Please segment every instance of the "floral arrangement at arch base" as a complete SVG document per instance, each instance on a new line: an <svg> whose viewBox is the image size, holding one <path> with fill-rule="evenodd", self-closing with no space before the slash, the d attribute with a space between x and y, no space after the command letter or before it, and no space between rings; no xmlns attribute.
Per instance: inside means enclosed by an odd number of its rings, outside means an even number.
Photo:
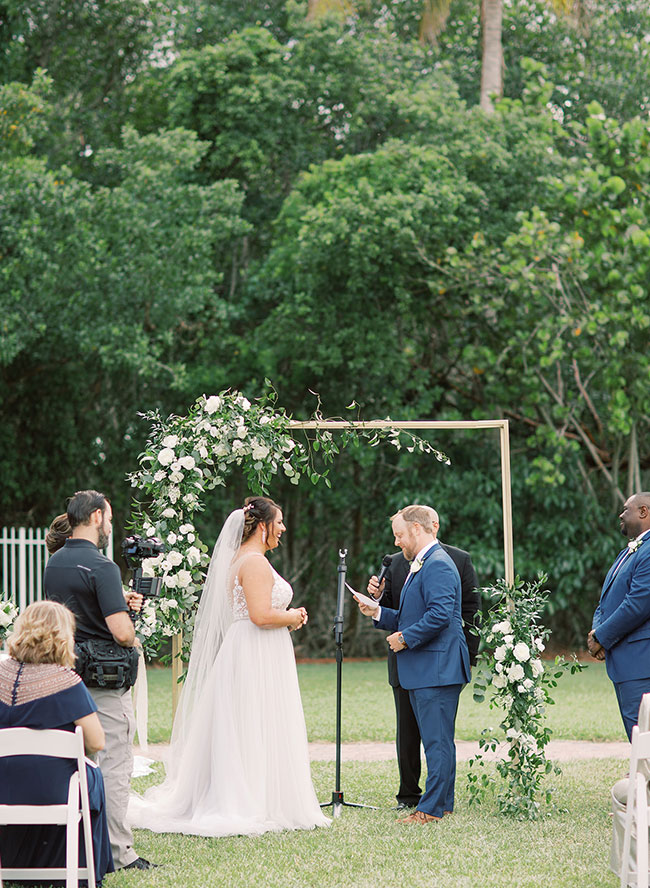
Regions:
<svg viewBox="0 0 650 888"><path fill-rule="evenodd" d="M215 395L199 397L185 415L164 418L156 411L143 415L152 425L145 451L139 457L140 469L129 476L132 486L142 493L145 502L136 502L130 525L135 532L160 538L166 545L165 554L143 561L144 576L162 576L164 593L159 598L147 600L137 624L137 631L148 654L154 654L165 640L182 632L186 652L191 641L194 613L210 557L208 547L199 539L193 518L204 506L202 499L206 491L225 484L226 477L235 466L245 475L252 493L265 494L273 477L281 473L295 485L306 475L314 485L321 480L330 487L329 468L318 470L314 465L314 452L319 452L320 461L327 466L345 444L365 438L372 447L383 439L399 449L405 437L407 449L430 454L440 461L449 464L448 458L426 441L408 432L391 429L342 430L335 441L329 430L314 430L311 435L291 428L292 419L277 403L277 393L267 379L268 393L252 402L238 391L228 390ZM313 419L323 419L317 412Z"/></svg>
<svg viewBox="0 0 650 888"><path fill-rule="evenodd" d="M544 588L547 577L541 574L536 581L526 582L517 577L512 586L500 579L494 586L481 590L494 601L478 632L483 647L474 684L474 700L481 703L490 691L489 708L500 710L503 716L499 727L505 738L506 756L495 761L496 773L485 768L485 751L496 752L503 740L492 728L484 729L479 740L480 752L469 763L468 781L471 804L483 801L491 789L496 788L498 809L503 814L521 820L534 820L553 811L552 789L546 778L561 773L560 768L546 758L545 751L552 732L545 723L546 708L554 703L550 692L567 669L574 673L586 668L574 658L571 662L557 656L552 664L544 664L541 656L551 632L540 622L550 591Z"/></svg>
<svg viewBox="0 0 650 888"><path fill-rule="evenodd" d="M3 645L6 638L13 630L13 624L19 612L17 608L12 601L0 599L0 647Z"/></svg>

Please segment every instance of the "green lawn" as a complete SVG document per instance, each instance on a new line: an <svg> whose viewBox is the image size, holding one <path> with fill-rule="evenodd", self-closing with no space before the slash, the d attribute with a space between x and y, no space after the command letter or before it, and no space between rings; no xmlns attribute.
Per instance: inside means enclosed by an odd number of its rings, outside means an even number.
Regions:
<svg viewBox="0 0 650 888"><path fill-rule="evenodd" d="M556 705L549 707L548 716L554 739L595 740L626 740L611 683L607 678L603 664L595 663L579 674L562 676L555 693ZM344 741L393 741L395 732L393 697L387 682L386 664L382 661L368 662L343 662L342 732ZM309 740L335 741L336 664L300 664L298 668ZM150 704L149 730L151 742L161 742L169 739L171 724L171 669L148 669ZM499 712L490 709L487 703L475 704L469 687L461 695L456 735L461 740L476 740L484 727L499 725Z"/></svg>
<svg viewBox="0 0 650 888"><path fill-rule="evenodd" d="M518 823L499 818L491 801L479 808L468 809L465 788L466 765L459 765L455 814L441 823L424 827L399 825L392 807L397 768L393 762L343 764L342 785L346 799L380 806L376 811L346 808L329 829L263 835L257 838L236 837L216 839L170 835L161 836L145 831L136 831L136 850L165 867L150 873L119 873L107 879L107 888L134 885L144 888L223 886L227 888L290 888L392 888L402 884L430 888L582 888L586 885L614 888L619 880L607 870L611 824L608 814L609 788L621 774L621 762L606 760L566 764L558 783L557 802L565 810L538 823ZM332 797L334 765L314 762L312 771L317 793L323 801ZM140 790L149 781L133 781Z"/></svg>
<svg viewBox="0 0 650 888"><path fill-rule="evenodd" d="M397 775L396 762L344 763L341 783L347 800L378 806L376 811L346 808L330 828L313 831L212 839L136 831L136 850L164 867L151 872L118 873L106 879L106 888L170 888L253 888L391 888L403 884L433 888L578 888L592 884L613 888L619 881L608 869L610 834L609 791L626 767L618 760L591 760L564 764L562 776L555 778L557 813L536 823L511 822L498 816L493 797L479 807L467 808L466 763L458 766L456 812L439 824L422 827L398 825L393 807ZM549 716L556 738L624 740L613 691L600 663L580 675L563 677ZM384 662L360 663L344 663L343 739L393 741L394 727L393 704ZM305 664L298 667L310 740L334 740L336 668L329 664ZM150 669L150 739L160 741L168 738L171 713L171 670ZM475 705L467 688L462 695L457 734L462 739L475 739L483 726L498 723L498 716L485 704ZM314 762L311 769L318 796L324 801L330 800L335 778L334 763ZM139 791L159 780L163 770L157 765L157 775L133 781Z"/></svg>

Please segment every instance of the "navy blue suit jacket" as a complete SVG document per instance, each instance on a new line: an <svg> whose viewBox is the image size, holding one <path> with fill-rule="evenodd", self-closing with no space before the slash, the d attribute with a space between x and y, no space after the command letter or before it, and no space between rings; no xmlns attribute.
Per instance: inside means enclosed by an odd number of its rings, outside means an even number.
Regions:
<svg viewBox="0 0 650 888"><path fill-rule="evenodd" d="M613 682L617 682L650 677L650 531L647 531L639 548L628 556L614 576L614 571L618 558L609 570L603 585L599 604L594 614L593 625L597 639L605 650L607 674Z"/></svg>
<svg viewBox="0 0 650 888"><path fill-rule="evenodd" d="M397 663L400 685L406 689L462 684L469 682L471 675L468 649L463 631L461 613L461 579L452 560L439 544L435 544L424 556L422 567L408 577L402 591L399 609L381 608L380 619L374 623L378 629L401 631L408 648L397 653Z"/></svg>

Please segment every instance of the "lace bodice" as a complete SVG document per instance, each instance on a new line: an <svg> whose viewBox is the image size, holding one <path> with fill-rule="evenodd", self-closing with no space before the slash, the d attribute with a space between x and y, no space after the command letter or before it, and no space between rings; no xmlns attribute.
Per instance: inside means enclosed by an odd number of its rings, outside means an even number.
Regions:
<svg viewBox="0 0 650 888"><path fill-rule="evenodd" d="M271 567L274 579L271 596L271 603L273 608L279 609L283 609L287 608L293 597L293 590L290 584ZM233 615L234 620L245 620L249 619L249 615L245 595L237 574L234 579L232 603Z"/></svg>

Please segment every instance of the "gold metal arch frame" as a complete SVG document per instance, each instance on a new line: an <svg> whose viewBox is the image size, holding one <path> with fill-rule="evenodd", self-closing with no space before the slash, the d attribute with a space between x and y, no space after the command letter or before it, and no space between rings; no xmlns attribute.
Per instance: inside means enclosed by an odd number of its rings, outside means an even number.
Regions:
<svg viewBox="0 0 650 888"><path fill-rule="evenodd" d="M508 584L514 584L514 565L509 432L509 420L441 421L397 421L387 420L367 421L320 420L322 421L293 421L290 425L291 429L337 430L352 429L401 429L415 431L442 429L451 430L474 430L495 429L499 430L501 472L504 555L504 577ZM172 652L173 684L172 697L173 713L175 713L180 689L178 682L181 672L181 635L172 638Z"/></svg>

